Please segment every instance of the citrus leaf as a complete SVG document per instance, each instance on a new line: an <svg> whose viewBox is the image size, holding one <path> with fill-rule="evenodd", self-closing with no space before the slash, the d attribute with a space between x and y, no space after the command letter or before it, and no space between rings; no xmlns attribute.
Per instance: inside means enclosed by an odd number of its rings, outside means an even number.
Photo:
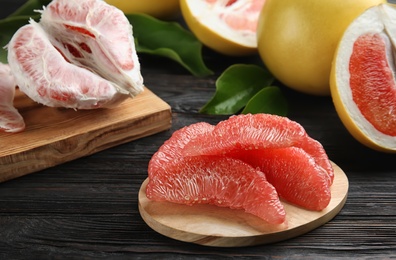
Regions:
<svg viewBox="0 0 396 260"><path fill-rule="evenodd" d="M287 102L280 89L280 88L274 86L270 86L264 88L251 98L241 113L241 114L245 114L252 113L250 114L262 113L273 114L283 116L287 116L288 107Z"/></svg>
<svg viewBox="0 0 396 260"><path fill-rule="evenodd" d="M165 22L144 14L128 14L126 15L133 27L133 31L136 42L136 48L137 52L157 55L171 59L177 62L189 71L196 76L207 76L214 73L206 67L202 57L202 45L191 32L188 31L176 22Z"/></svg>
<svg viewBox="0 0 396 260"><path fill-rule="evenodd" d="M201 108L200 113L225 115L234 114L241 110L253 96L265 87L269 86L274 80L274 78L270 72L264 68L257 65L249 64L234 64L225 70L216 81L216 92L210 101L205 106Z"/></svg>

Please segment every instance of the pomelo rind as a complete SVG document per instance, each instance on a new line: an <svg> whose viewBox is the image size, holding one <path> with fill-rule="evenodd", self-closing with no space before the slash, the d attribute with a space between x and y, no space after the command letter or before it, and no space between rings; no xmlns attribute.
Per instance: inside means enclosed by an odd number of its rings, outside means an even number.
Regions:
<svg viewBox="0 0 396 260"><path fill-rule="evenodd" d="M336 50L332 66L330 81L330 88L333 101L337 112L342 122L351 135L362 144L372 149L383 152L396 152L396 137L387 135L377 130L363 115L352 98L352 92L349 83L349 62L353 49L353 45L359 36L366 33L374 33L383 34L385 30L389 30L391 26L396 28L396 24L392 26L388 21L389 17L396 17L396 9L394 5L388 4L383 4L369 8L350 24L343 35Z"/></svg>
<svg viewBox="0 0 396 260"><path fill-rule="evenodd" d="M213 12L207 11L204 11L209 9L207 9L205 1L197 0L181 0L180 3L181 12L186 23L195 36L205 45L214 50L220 53L231 56L243 56L257 53L257 49L256 34L249 34L242 38L239 34L232 30L220 19Z"/></svg>

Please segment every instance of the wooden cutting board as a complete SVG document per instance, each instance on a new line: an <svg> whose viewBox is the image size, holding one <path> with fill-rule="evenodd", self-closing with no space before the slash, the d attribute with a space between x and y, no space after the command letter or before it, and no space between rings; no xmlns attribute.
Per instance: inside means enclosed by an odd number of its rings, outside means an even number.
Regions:
<svg viewBox="0 0 396 260"><path fill-rule="evenodd" d="M277 242L299 236L323 225L336 216L343 207L347 198L349 184L346 174L335 164L333 164L335 175L334 181L331 190L332 197L328 207L321 211L314 211L306 210L283 201L286 213L286 223L278 226L270 225L254 215L246 213L242 210L238 210L206 204L197 204L190 206L166 202L160 202L150 201L146 196L146 187L148 183L148 177L143 183L139 192L139 211L143 219L152 229L165 236L178 240L207 246L226 247L250 246Z"/></svg>
<svg viewBox="0 0 396 260"><path fill-rule="evenodd" d="M128 99L113 109L81 110L76 111L72 109L46 107L34 102L24 94L17 90L14 102L15 106L25 119L26 127L25 131L18 133L8 133L0 132L0 183L5 181L44 169L94 153L111 147L166 130L170 128L172 116L170 106L145 87L145 91L132 99Z"/></svg>

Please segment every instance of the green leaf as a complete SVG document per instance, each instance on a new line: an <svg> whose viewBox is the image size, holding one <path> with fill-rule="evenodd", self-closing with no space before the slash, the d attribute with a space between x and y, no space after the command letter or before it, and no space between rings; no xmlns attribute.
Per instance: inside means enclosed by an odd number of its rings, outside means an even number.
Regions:
<svg viewBox="0 0 396 260"><path fill-rule="evenodd" d="M250 114L262 113L273 114L283 116L287 115L288 108L287 101L281 92L280 88L274 86L270 86L264 88L260 91L251 99L249 101L244 109L241 113L245 114L252 113Z"/></svg>
<svg viewBox="0 0 396 260"><path fill-rule="evenodd" d="M225 115L234 114L240 111L248 102L253 96L265 87L269 86L275 79L269 71L259 66L250 64L235 64L225 70L216 81L216 92L212 98L200 111L201 113L212 114L218 114Z"/></svg>
<svg viewBox="0 0 396 260"><path fill-rule="evenodd" d="M157 55L171 59L177 62L189 71L196 76L207 76L214 73L206 67L202 57L202 43L199 42L193 34L185 29L179 24L175 22L168 22L162 21L147 15L139 14L128 14L126 15L133 27L133 31L136 43L137 52Z"/></svg>

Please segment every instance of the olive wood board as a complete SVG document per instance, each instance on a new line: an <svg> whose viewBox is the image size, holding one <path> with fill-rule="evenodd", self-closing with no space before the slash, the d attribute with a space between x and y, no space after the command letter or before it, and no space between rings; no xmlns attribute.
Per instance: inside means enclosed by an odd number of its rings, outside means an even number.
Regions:
<svg viewBox="0 0 396 260"><path fill-rule="evenodd" d="M150 201L146 196L146 186L149 180L148 178L142 183L139 193L139 210L141 216L148 226L157 232L165 236L181 241L193 243L206 246L225 247L230 247L251 246L255 245L273 243L285 240L305 234L323 225L335 217L340 211L346 202L349 184L347 177L343 171L337 165L333 163L335 176L331 191L332 198L327 208L321 211L312 211L301 208L282 201L286 212L286 224L276 225L270 225L258 217L244 212L243 210L238 210L206 204L196 204L191 206L167 202L160 202Z"/></svg>
<svg viewBox="0 0 396 260"><path fill-rule="evenodd" d="M24 131L17 133L0 132L0 182L2 182L51 167L124 143L144 137L169 129L172 122L171 107L146 87L143 92L135 97L126 100L114 108L82 110L49 107L38 104L17 89L14 101L14 105L24 118L26 126Z"/></svg>

